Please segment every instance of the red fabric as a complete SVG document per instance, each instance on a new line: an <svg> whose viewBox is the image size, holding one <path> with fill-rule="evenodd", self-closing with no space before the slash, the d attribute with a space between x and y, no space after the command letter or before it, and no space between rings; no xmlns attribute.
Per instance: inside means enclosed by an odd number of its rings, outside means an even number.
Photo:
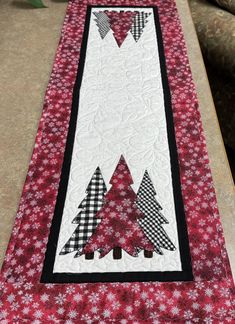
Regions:
<svg viewBox="0 0 235 324"><path fill-rule="evenodd" d="M53 215L60 175L64 149L70 115L73 87L76 75L86 11L87 1L74 0L69 2L61 37L45 98L44 107L36 139L36 143L10 241L1 273L0 290L0 312L1 323L105 323L112 322L118 323L231 323L235 321L234 307L234 286L224 241L209 164L195 89L189 66L184 39L174 1L170 0L144 0L140 2L136 0L111 0L107 2L103 0L89 1L89 4L100 5L129 5L144 6L157 5L160 17L174 116L174 122L180 166L182 188L195 282L161 283L157 282L139 283L126 283L68 284L60 285L39 283L50 225L50 221Z"/></svg>
<svg viewBox="0 0 235 324"><path fill-rule="evenodd" d="M83 253L91 253L100 250L100 258L104 256L117 246L124 250L129 254L134 257L138 256L140 249L150 251L154 251L154 246L145 235L138 223L137 219L144 217L143 213L138 209L135 203L137 197L130 185L133 183L131 175L125 160L122 156L110 181L112 186L105 196L105 201L104 205L98 213L97 212L96 218L102 219L94 233L88 241L82 252Z"/></svg>
<svg viewBox="0 0 235 324"><path fill-rule="evenodd" d="M114 11L107 11L109 10L105 11L105 12L109 19L109 23L116 41L119 47L121 46L127 35L130 29L133 22L133 18L134 18L136 14L135 12L127 11L122 11L118 12Z"/></svg>

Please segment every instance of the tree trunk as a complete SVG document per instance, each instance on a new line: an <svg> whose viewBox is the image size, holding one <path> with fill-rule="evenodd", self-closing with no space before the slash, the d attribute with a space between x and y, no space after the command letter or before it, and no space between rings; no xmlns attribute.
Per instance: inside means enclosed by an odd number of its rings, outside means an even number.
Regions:
<svg viewBox="0 0 235 324"><path fill-rule="evenodd" d="M113 250L113 259L121 259L122 257L122 251L120 247L115 247Z"/></svg>
<svg viewBox="0 0 235 324"><path fill-rule="evenodd" d="M151 251L144 250L144 254L145 258L152 258L153 256L153 252Z"/></svg>
<svg viewBox="0 0 235 324"><path fill-rule="evenodd" d="M85 259L90 260L92 260L94 257L94 253L86 253L85 255Z"/></svg>

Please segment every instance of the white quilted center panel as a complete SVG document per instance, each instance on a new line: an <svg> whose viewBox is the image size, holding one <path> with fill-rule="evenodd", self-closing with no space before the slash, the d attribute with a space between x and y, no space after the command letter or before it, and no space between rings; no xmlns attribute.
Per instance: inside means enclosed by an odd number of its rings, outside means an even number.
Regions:
<svg viewBox="0 0 235 324"><path fill-rule="evenodd" d="M161 271L182 271L181 265L174 204L165 112L158 49L154 20L152 9L144 8L139 9L151 14L138 42L135 41L130 32L120 48L118 47L111 30L102 41L97 27L94 14L91 14L90 27L84 71L81 89L77 125L68 186L54 266L54 272L78 273L89 272ZM163 250L164 256L154 253L152 258L145 258L142 251L135 259L122 250L122 259L114 260L111 252L102 259L98 259L99 253L95 252L94 260L85 260L84 255L74 259L76 252L63 255L58 255L64 245L71 236L77 226L71 222L78 213L78 205L84 199L86 188L95 170L99 165L108 190L110 186L109 181L121 155L123 154L131 172L134 183L132 187L136 193L146 168L152 180L157 194L157 199L163 208L162 213L170 223L162 226L177 249L173 251ZM121 10L138 10L137 8L121 8ZM120 10L119 8L107 8L107 10ZM102 9L93 8L92 13Z"/></svg>

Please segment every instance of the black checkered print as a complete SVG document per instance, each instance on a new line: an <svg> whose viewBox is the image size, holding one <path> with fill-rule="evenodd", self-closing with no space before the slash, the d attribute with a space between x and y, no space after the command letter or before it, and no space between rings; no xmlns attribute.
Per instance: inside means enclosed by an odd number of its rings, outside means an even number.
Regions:
<svg viewBox="0 0 235 324"><path fill-rule="evenodd" d="M151 13L139 12L135 15L134 20L134 21L131 27L131 33L133 36L136 42L138 41L143 32L145 26L147 22L147 19Z"/></svg>
<svg viewBox="0 0 235 324"><path fill-rule="evenodd" d="M99 12L94 12L94 14L96 17L96 19L95 20L98 27L99 32L102 39L106 36L110 29L109 19L105 13L101 11Z"/></svg>
<svg viewBox="0 0 235 324"><path fill-rule="evenodd" d="M64 246L60 253L62 255L72 252L77 251L74 257L80 256L80 252L83 248L90 237L94 232L100 221L101 220L95 218L96 213L100 210L103 205L103 201L104 195L107 190L99 166L95 172L86 190L87 195L78 206L79 209L82 209L74 219L72 222L74 224L79 224L75 230L72 235Z"/></svg>
<svg viewBox="0 0 235 324"><path fill-rule="evenodd" d="M144 217L138 220L141 227L148 239L153 243L155 248L155 252L159 254L163 254L161 248L174 251L176 249L174 245L166 233L161 224L165 224L169 223L165 217L161 213L162 208L156 200L155 197L156 193L152 182L147 171L146 170L139 189L137 195L137 206L141 211L144 215Z"/></svg>

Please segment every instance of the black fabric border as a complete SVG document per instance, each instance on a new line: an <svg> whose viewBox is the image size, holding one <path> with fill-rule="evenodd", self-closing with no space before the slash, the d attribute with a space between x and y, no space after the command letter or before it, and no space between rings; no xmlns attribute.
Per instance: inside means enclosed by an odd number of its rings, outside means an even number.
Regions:
<svg viewBox="0 0 235 324"><path fill-rule="evenodd" d="M73 92L73 96L71 113L63 164L54 215L51 226L40 283L67 283L100 282L137 282L158 281L162 282L179 281L192 281L193 277L187 229L181 187L180 175L174 125L170 91L168 81L163 42L159 17L157 7L149 6L121 6L116 6L116 7L143 8L153 8L155 22L159 54L161 69L167 125L167 130L169 145L174 198L176 215L179 245L182 268L182 271L148 272L94 273L53 273L57 244L62 218L67 189L74 142L79 105L80 90L84 69L91 13L92 8L115 7L113 6L88 6L85 20L84 31L77 74Z"/></svg>

